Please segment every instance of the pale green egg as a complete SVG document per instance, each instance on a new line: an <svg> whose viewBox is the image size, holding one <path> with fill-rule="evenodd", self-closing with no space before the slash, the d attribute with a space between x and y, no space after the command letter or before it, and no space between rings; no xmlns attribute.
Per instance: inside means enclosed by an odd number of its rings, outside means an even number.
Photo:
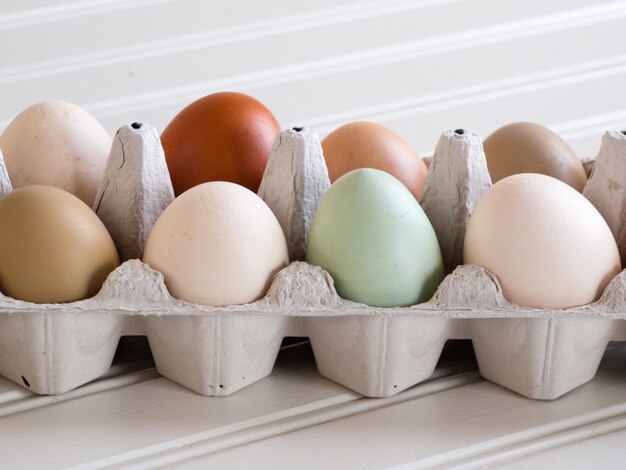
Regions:
<svg viewBox="0 0 626 470"><path fill-rule="evenodd" d="M386 172L373 169L357 169L344 175L333 184L320 202L312 223L306 255L307 262L322 267L332 276L338 294L346 299L378 307L410 306L429 300L445 276L440 248L435 232L426 215L414 197L401 182Z"/></svg>

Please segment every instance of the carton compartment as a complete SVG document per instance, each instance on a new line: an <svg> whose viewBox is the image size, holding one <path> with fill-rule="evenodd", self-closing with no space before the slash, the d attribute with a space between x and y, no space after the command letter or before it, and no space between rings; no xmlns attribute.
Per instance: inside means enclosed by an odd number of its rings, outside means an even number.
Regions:
<svg viewBox="0 0 626 470"><path fill-rule="evenodd" d="M0 315L0 375L38 394L57 394L66 392L99 377L108 371L113 359L120 337L120 317L116 315L101 314L94 312L88 315L77 314L73 312L51 312L22 311L12 314Z"/></svg>

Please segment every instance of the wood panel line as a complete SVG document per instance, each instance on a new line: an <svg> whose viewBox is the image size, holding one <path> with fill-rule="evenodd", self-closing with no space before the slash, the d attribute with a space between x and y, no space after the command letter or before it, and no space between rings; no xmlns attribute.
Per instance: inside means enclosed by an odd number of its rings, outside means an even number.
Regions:
<svg viewBox="0 0 626 470"><path fill-rule="evenodd" d="M182 52L207 48L237 42L256 40L263 37L278 35L334 24L357 21L362 19L387 15L410 10L417 10L433 6L458 2L462 0L396 0L391 2L377 1L356 5L335 7L300 15L294 15L221 29L217 29L149 42L142 44L132 44L97 52L91 52L63 58L7 68L0 70L0 84L13 82L40 76L65 73L85 69L135 61L155 57L160 57ZM156 0L134 0L138 1L158 1ZM3 26L0 20L0 31Z"/></svg>
<svg viewBox="0 0 626 470"><path fill-rule="evenodd" d="M599 78L626 73L626 55L598 61L591 61L553 70L546 70L516 77L429 94L374 106L352 109L346 112L302 119L298 122L286 125L305 123L324 135L340 123L360 119L382 121L448 109L461 105L476 104L515 95L587 81L592 81ZM137 95L132 97L93 103L85 106L97 119L169 105L197 97L200 90L194 87L187 87L186 93L165 91ZM208 88L229 88L224 84L213 82ZM11 121L7 119L0 121L0 129L4 128ZM257 86L264 86L263 82L259 79L253 82ZM246 90L247 86L238 86L240 90Z"/></svg>
<svg viewBox="0 0 626 470"><path fill-rule="evenodd" d="M454 108L456 106L485 102L540 90L550 89L583 82L589 82L602 78L626 73L626 55L601 60L579 63L574 65L550 70L545 70L511 78L468 86L407 99L359 109L352 109L348 112L310 118L304 121L323 134L335 128L338 123L357 119L374 120L386 120Z"/></svg>
<svg viewBox="0 0 626 470"><path fill-rule="evenodd" d="M236 447L336 420L372 410L381 408L477 383L483 381L478 372L461 372L456 375L423 383L394 397L386 398L347 400L342 403L334 403L326 407L237 431L225 434L201 433L172 441L99 460L80 465L84 469L95 469L104 467L142 469L166 466L192 458Z"/></svg>
<svg viewBox="0 0 626 470"><path fill-rule="evenodd" d="M486 452L480 448L474 457L464 458L456 461L454 457L447 459L442 456L437 458L437 466L431 466L432 461L421 462L415 465L409 464L405 466L395 467L395 470L443 469L458 470L470 470L490 468L547 450L580 442L618 432L626 429L626 405L621 405L605 410L601 413L593 413L587 417L588 421L580 423L572 427L538 437L532 436L528 441L524 436L520 436L520 442L515 445L505 445L500 448ZM469 454L473 449L465 449ZM603 418L595 420L601 416Z"/></svg>
<svg viewBox="0 0 626 470"><path fill-rule="evenodd" d="M591 382L552 402L527 400L487 382L481 382L461 388L388 407L381 410L373 410L297 431L275 438L270 438L178 462L181 468L206 468L232 462L232 468L248 468L257 456L263 455L265 465L289 469L301 461L306 468L345 468L350 465L361 468L387 468L393 464L401 468L449 468L453 465L529 442L546 438L589 425L590 438L594 436L593 430L604 421L622 418L626 411L626 404L623 399L623 371L624 347L609 349L598 374ZM610 424L607 433L622 426ZM332 439L340 435L343 439Z"/></svg>
<svg viewBox="0 0 626 470"><path fill-rule="evenodd" d="M56 4L48 6L17 11L10 13L0 14L0 31L35 25L68 19L76 19L82 17L100 14L106 12L124 11L128 9L150 7L159 4L177 1L175 0L87 0Z"/></svg>
<svg viewBox="0 0 626 470"><path fill-rule="evenodd" d="M600 138L606 131L616 129L626 129L626 110L612 112L586 117L586 118L563 122L550 126L555 131L563 136L566 140L573 139L583 138L594 135L598 136L598 147L600 143Z"/></svg>
<svg viewBox="0 0 626 470"><path fill-rule="evenodd" d="M158 379L160 376L153 367L148 369L125 373L121 375L111 376L98 379L81 387L60 395L34 395L26 390L8 395L9 399L0 403L0 418L41 407L52 405L58 403L81 398L87 396L137 384Z"/></svg>
<svg viewBox="0 0 626 470"><path fill-rule="evenodd" d="M224 87L240 86L245 82L280 80L286 74L295 78L320 74L327 75L341 71L359 69L390 63L426 55L431 55L493 43L595 24L626 17L626 0L536 17L420 39L415 41L376 48L363 51L256 72L244 76L226 77ZM349 8L343 15L338 12L318 18L287 18L257 25L236 28L229 31L216 30L198 34L109 50L9 68L0 71L0 84L9 83L36 77L67 73L80 70L160 56L209 47L225 43L257 39L263 36L282 34L337 22L352 21L365 17L393 13L407 9L407 0L397 2L395 11L392 4L375 5L379 8L365 9L358 14ZM441 3L448 3L460 0L423 0L416 5L421 8ZM170 94L185 93L185 86L179 92L175 89L160 92ZM196 84L195 88L207 89L207 83ZM409 4L416 8L415 1Z"/></svg>

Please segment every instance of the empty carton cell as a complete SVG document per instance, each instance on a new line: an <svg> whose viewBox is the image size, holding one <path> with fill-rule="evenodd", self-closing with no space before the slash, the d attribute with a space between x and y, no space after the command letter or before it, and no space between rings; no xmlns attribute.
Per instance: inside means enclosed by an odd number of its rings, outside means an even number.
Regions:
<svg viewBox="0 0 626 470"><path fill-rule="evenodd" d="M262 316L230 314L223 315L153 316L146 318L146 331L157 369L162 375L203 395L212 396L226 396L270 374L277 356L284 334L284 319L279 316Z"/></svg>
<svg viewBox="0 0 626 470"><path fill-rule="evenodd" d="M592 379L596 372L612 333L614 321L596 318L587 319L586 318L509 318L475 319L471 321L471 334L481 375L487 379L527 397L537 399L554 399Z"/></svg>
<svg viewBox="0 0 626 470"><path fill-rule="evenodd" d="M447 338L447 327L449 320L443 318L408 316L401 315L397 316L381 313L371 316L345 316L309 318L308 322L310 339L318 368L322 375L364 395L372 397L391 396L427 378L432 374Z"/></svg>
<svg viewBox="0 0 626 470"><path fill-rule="evenodd" d="M119 339L119 316L114 314L86 314L54 311L52 312L23 312L0 316L0 373L14 382L39 394L56 394L63 393L103 375L110 367Z"/></svg>

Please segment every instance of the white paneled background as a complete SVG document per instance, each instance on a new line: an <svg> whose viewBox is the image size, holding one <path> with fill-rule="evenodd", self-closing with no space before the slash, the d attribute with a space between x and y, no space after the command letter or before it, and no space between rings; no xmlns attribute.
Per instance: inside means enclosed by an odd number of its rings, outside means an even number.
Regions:
<svg viewBox="0 0 626 470"><path fill-rule="evenodd" d="M161 130L187 103L214 91L232 90L250 93L266 104L284 125L309 125L324 134L347 121L366 119L388 124L406 137L423 156L431 153L441 132L449 128L468 127L485 136L510 121L529 120L546 124L563 135L583 158L594 157L605 129L626 127L626 1L558 0L497 1L493 0L314 0L307 2L280 0L0 0L0 131L20 110L42 99L65 99L86 108L112 133L126 122L145 121ZM468 343L449 345L432 379L390 399L367 399L319 376L307 344L283 348L273 375L230 397L206 399L157 375L144 340L136 339L125 342L107 376L60 397L40 397L0 377L0 468L153 468L157 467L206 468L464 468L623 468L626 456L626 346L611 346L594 380L552 403L528 400L481 379Z"/></svg>
<svg viewBox="0 0 626 470"><path fill-rule="evenodd" d="M503 124L520 120L538 121L563 134L583 158L595 155L603 131L626 124L626 48L626 1L559 0L532 0L509 2L490 0L365 0L296 2L284 0L236 0L225 2L197 0L0 0L0 130L22 109L38 100L65 99L86 108L112 133L122 124L139 119L161 129L187 103L216 90L236 90L252 94L266 104L284 125L309 125L323 134L345 122L366 118L394 127L422 154L431 153L442 130L466 126L485 136Z"/></svg>

